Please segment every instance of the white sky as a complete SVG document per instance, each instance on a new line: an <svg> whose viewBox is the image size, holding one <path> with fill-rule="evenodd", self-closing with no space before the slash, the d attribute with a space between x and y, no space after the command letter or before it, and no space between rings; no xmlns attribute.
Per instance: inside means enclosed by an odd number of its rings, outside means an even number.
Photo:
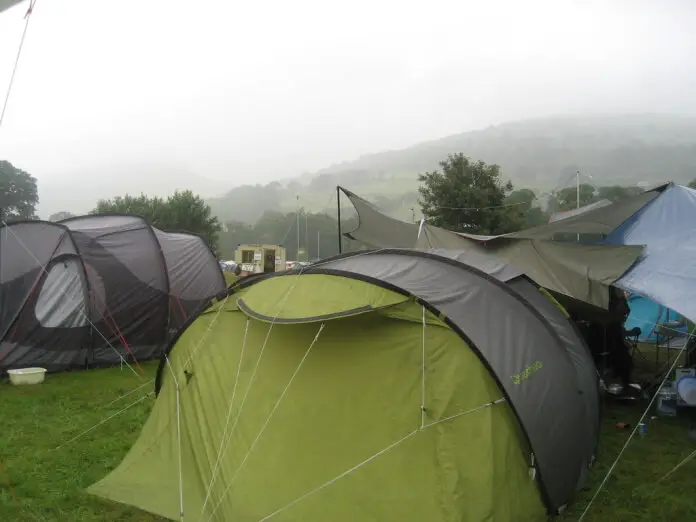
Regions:
<svg viewBox="0 0 696 522"><path fill-rule="evenodd" d="M346 2L319 0L268 0L261 2L230 0L37 0L5 122L0 130L0 155L39 178L42 215L59 210L87 211L97 198L140 189L160 193L190 182L204 195L246 182L264 182L313 170L366 153L395 148L505 121L558 114L602 112L669 112L696 115L696 2L689 0L485 0L353 0ZM4 94L23 27L26 3L0 14L0 95Z"/></svg>

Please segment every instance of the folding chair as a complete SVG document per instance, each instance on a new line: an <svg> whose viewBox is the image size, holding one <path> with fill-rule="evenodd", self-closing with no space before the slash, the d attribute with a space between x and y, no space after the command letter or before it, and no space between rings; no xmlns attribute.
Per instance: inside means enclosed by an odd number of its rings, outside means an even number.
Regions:
<svg viewBox="0 0 696 522"><path fill-rule="evenodd" d="M640 351L639 346L639 338L642 332L642 331L639 327L635 327L630 330L624 330L624 342L627 343L630 348L630 352L632 357L639 355L642 359L647 360L644 354Z"/></svg>
<svg viewBox="0 0 696 522"><path fill-rule="evenodd" d="M672 349L680 353L683 349L686 353L687 344L693 333L693 325L690 325L689 332L680 331L679 328L684 326L684 320L676 320L657 324L655 330L657 335L656 346L656 356L655 361L656 367L659 367L659 355L661 350L666 350L667 356L667 361L665 365L668 369L673 362L671 358Z"/></svg>

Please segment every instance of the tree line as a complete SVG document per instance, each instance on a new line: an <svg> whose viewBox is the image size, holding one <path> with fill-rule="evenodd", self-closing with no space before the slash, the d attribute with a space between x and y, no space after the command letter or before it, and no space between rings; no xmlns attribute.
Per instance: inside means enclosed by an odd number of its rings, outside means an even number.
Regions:
<svg viewBox="0 0 696 522"><path fill-rule="evenodd" d="M452 230L487 235L506 233L547 223L552 213L576 208L579 194L580 207L603 199L617 202L641 193L641 188L615 185L595 187L586 183L570 188L562 188L547 194L539 194L527 188L516 189L511 182L504 180L499 166L473 160L462 154L452 154L440 163L440 170L419 174L418 202L425 218L433 225ZM139 215L152 225L165 231L183 231L197 234L205 238L222 259L232 259L238 244L280 244L286 248L288 259L311 260L332 256L339 252L337 218L326 213L294 212L287 213L266 211L253 223L238 221L220 222L206 202L190 190L176 192L168 198L126 195L99 201L91 213L125 213ZM39 200L36 178L6 161L0 161L0 217L4 220L37 219L35 210ZM356 216L350 213L342 222L343 232L353 230L358 224ZM343 238L343 251L359 249L361 245ZM71 217L70 212L60 212L50 216L50 220L57 221ZM696 179L688 187L696 188Z"/></svg>

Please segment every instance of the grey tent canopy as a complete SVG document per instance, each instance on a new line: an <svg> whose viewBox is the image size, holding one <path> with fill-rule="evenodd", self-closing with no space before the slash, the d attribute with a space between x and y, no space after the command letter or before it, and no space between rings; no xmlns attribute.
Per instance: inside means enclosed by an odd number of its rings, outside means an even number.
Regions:
<svg viewBox="0 0 696 522"><path fill-rule="evenodd" d="M403 222L385 215L373 205L350 191L340 188L356 209L359 220L358 228L343 234L348 238L359 241L372 248L394 248L443 249L471 252L475 255L492 257L503 263L514 265L523 271L540 285L556 293L593 306L606 309L609 301L609 286L613 284L639 259L644 247L640 245L593 245L552 242L554 234L576 232L580 226L583 232L608 233L623 220L623 215L607 214L608 210L617 205L629 215L642 205L644 200L654 198L656 193L650 192L637 197L638 201L601 207L585 215L574 216L532 229L502 236L481 236L461 234L430 225L425 222L417 224ZM584 218L591 222L579 226L578 221Z"/></svg>
<svg viewBox="0 0 696 522"><path fill-rule="evenodd" d="M164 232L149 226L142 218L129 215L92 215L73 218L57 223L38 221L19 221L0 226L0 370L38 365L50 371L117 364L123 359L139 361L157 357L168 340L197 309L225 290L225 281L214 255L203 238L189 234Z"/></svg>
<svg viewBox="0 0 696 522"><path fill-rule="evenodd" d="M30 5L28 0L0 0L0 14L4 11L9 9L15 5L24 2L22 1L26 1L26 5L28 6Z"/></svg>

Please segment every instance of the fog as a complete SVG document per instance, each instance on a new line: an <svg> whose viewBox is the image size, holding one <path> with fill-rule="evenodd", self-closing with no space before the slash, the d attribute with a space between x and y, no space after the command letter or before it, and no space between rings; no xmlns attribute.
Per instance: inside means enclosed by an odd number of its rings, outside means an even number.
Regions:
<svg viewBox="0 0 696 522"><path fill-rule="evenodd" d="M152 0L38 0L31 21L4 123L0 129L0 156L38 178L42 217L59 210L83 212L93 208L96 198L141 191L164 194L176 188L191 188L207 197L239 184L265 182L311 171L370 152L392 149L505 121L559 114L634 112L696 114L696 73L692 65L696 49L696 4L689 0L465 1L354 0L347 2L296 0L255 2ZM4 97L24 25L26 2L0 14L0 93Z"/></svg>

